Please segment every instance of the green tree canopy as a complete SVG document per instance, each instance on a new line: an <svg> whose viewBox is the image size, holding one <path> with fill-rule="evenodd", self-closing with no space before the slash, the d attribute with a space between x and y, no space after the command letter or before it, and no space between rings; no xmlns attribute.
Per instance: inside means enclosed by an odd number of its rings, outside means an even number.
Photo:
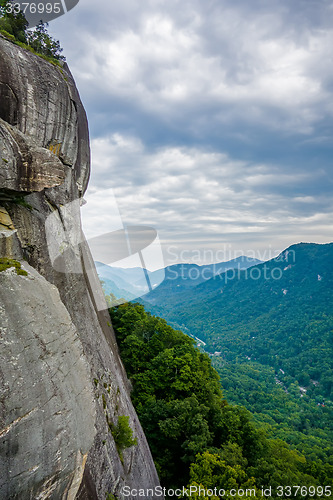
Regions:
<svg viewBox="0 0 333 500"><path fill-rule="evenodd" d="M109 310L119 344L121 356L133 386L132 399L150 446L161 481L163 486L177 488L182 485L202 485L207 488L221 487L228 491L234 488L247 489L294 484L310 485L329 484L333 470L327 465L307 461L303 455L293 450L283 441L268 439L263 431L254 425L251 414L243 407L229 405L223 397L217 372L213 368L209 357L198 349L191 338L172 328L165 321L146 312L142 305L127 303Z"/></svg>
<svg viewBox="0 0 333 500"><path fill-rule="evenodd" d="M41 21L38 24L33 30L28 30L28 23L22 11L18 11L12 8L13 6L13 2L6 0L0 0L0 33L15 42L28 48L36 53L48 58L59 60L66 60L61 54L63 50L60 45L59 41L55 40L49 35L47 30L48 24Z"/></svg>

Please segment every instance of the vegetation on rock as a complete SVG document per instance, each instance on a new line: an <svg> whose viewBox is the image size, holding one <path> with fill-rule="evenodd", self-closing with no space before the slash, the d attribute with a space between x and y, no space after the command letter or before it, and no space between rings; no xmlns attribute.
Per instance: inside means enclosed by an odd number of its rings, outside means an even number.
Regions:
<svg viewBox="0 0 333 500"><path fill-rule="evenodd" d="M124 450L133 446L137 446L137 438L133 438L133 432L129 425L129 416L119 416L118 421L116 425L109 421L109 427L116 444L117 450L122 461L124 456L122 454Z"/></svg>
<svg viewBox="0 0 333 500"><path fill-rule="evenodd" d="M4 258L0 258L0 272L2 272L8 269L13 268L15 269L17 275L27 276L28 274L25 270L21 269L21 263L13 259Z"/></svg>
<svg viewBox="0 0 333 500"><path fill-rule="evenodd" d="M308 485L329 485L333 472L333 467L320 461L310 461L279 439L269 439L264 431L255 425L250 413L243 407L230 405L223 397L218 374L212 366L209 356L196 348L192 339L169 326L166 321L146 313L143 306L138 304L124 304L110 310L122 358L133 385L132 399L150 446L162 484L167 487L178 487L185 484L198 484L208 488L223 485L226 492L233 488L243 489L295 484ZM305 498L298 493L294 498ZM273 494L271 498L279 498Z"/></svg>
<svg viewBox="0 0 333 500"><path fill-rule="evenodd" d="M28 23L22 11L16 12L8 7L13 3L9 0L0 0L0 33L8 39L22 47L27 49L36 54L41 56L50 62L58 62L65 59L61 54L62 50L59 41L55 40L48 34L47 29L48 23L43 23L41 20L34 30L28 30Z"/></svg>
<svg viewBox="0 0 333 500"><path fill-rule="evenodd" d="M176 303L172 293L162 301L158 301L158 287L149 295L156 298L154 306L147 304L150 310L206 342L205 350L210 353L213 365L220 374L225 395L230 403L243 405L252 413L257 424L264 427L269 436L284 440L311 460L333 463L332 439L333 435L333 387L332 364L333 320L333 244L300 244L292 246L275 259L238 273L232 271L210 280L179 296Z"/></svg>

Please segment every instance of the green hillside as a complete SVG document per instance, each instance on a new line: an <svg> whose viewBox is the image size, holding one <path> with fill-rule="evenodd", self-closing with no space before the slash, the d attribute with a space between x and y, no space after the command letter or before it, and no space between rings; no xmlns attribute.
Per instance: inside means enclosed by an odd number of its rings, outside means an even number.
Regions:
<svg viewBox="0 0 333 500"><path fill-rule="evenodd" d="M244 271L236 272L230 271L199 285L194 289L177 296L177 303L172 296L157 306L146 305L152 312L166 318L169 323L205 341L207 352L211 353L214 366L219 371L226 396L232 402L245 405L255 416L257 423L264 426L271 435L285 439L308 456L329 460L332 455L332 390L333 386L332 365L333 321L333 245L299 244L288 248L277 258Z"/></svg>
<svg viewBox="0 0 333 500"><path fill-rule="evenodd" d="M250 414L244 407L231 405L223 398L218 375L212 366L208 355L196 348L193 340L179 331L173 330L164 320L151 316L140 304L124 304L110 310L123 362L133 386L131 397L146 435L155 461L162 485L168 488L179 488L184 485L224 490L226 498L244 498L244 493L237 494L233 492L251 490L254 496L262 498L261 488L273 487L270 498L277 499L281 497L279 488L286 488L291 485L303 485L303 490L293 491L293 499L330 497L330 485L333 471L332 466L308 459L292 449L282 440L270 439L264 430L255 425ZM223 497L208 495L215 500Z"/></svg>
<svg viewBox="0 0 333 500"><path fill-rule="evenodd" d="M315 381L311 393L330 399L332 390L331 361L333 338L333 244L324 245L300 244L291 247L277 258L244 271L230 271L214 278L177 298L177 304L171 299L155 308L149 307L154 312L158 312L169 321L182 327L185 326L190 332L206 342L210 351L221 351L224 360L244 359L248 358L284 371L298 380L302 384L311 387L311 380Z"/></svg>
<svg viewBox="0 0 333 500"><path fill-rule="evenodd" d="M143 297L144 302L148 302L157 305L166 303L171 305L178 302L178 297L182 298L183 294L195 288L199 285L208 281L216 276L221 274L231 269L246 269L262 262L258 260L244 256L242 256L225 262L222 262L213 264L201 265L186 263L176 264L168 266L163 270L165 277L158 287L155 288ZM151 279L154 280L154 275L161 273L161 270L151 273Z"/></svg>

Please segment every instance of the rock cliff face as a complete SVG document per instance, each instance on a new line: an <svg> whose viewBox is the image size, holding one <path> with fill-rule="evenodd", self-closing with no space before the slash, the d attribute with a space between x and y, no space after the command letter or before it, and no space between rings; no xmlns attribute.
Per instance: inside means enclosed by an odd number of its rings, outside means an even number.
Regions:
<svg viewBox="0 0 333 500"><path fill-rule="evenodd" d="M108 314L96 306L96 301L104 300L89 251L82 237L79 206L89 178L89 142L86 116L68 66L57 67L0 37L0 256L20 262L25 273L18 273L16 268L2 259L0 265L0 500L51 499L105 499L108 492L122 499L121 488L126 485L135 488L154 488L159 482L147 443L130 400L130 387L120 360ZM129 416L129 423L138 444L119 452L110 429L122 415ZM54 264L54 255L64 255L60 268Z"/></svg>

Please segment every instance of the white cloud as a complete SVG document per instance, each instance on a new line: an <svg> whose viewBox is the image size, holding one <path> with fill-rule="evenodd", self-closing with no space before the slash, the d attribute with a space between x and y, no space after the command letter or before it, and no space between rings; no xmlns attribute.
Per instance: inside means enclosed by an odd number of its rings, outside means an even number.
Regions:
<svg viewBox="0 0 333 500"><path fill-rule="evenodd" d="M231 5L227 2L213 3L211 7L197 2L176 1L155 3L144 2L134 10L133 2L125 0L123 9L109 1L100 1L99 30L92 25L75 34L77 47L71 43L72 33L62 33L72 68L80 86L93 102L112 99L119 99L134 103L139 108L164 120L179 120L191 110L191 116L199 128L204 107L214 106L218 122L224 115L229 122L233 120L264 124L274 129L288 129L297 133L311 134L315 124L325 116L332 116L332 90L329 85L333 76L333 66L328 63L333 42L333 27L311 25L304 12L304 20L296 5L294 12L286 5L273 3L270 10L262 7L250 9L242 3ZM82 0L76 11L78 17L81 10L96 21L96 5L86 0ZM225 111L233 106L231 113ZM281 112L285 118L281 122Z"/></svg>
<svg viewBox="0 0 333 500"><path fill-rule="evenodd" d="M318 241L328 240L332 231L333 202L326 200L322 204L312 196L290 196L290 192L285 193L286 186L292 193L314 182L318 173L293 173L282 175L277 166L259 164L255 165L230 158L226 155L214 152L208 153L197 148L163 148L151 153L135 138L116 135L92 141L95 174L94 183L85 196L88 202L84 215L86 232L89 238L97 227L100 232L108 232L114 228L114 220L118 221L118 209L124 223L128 225L148 224L156 228L166 246L178 241L185 245L205 239L208 245L216 247L226 238L232 239L242 234L244 242L250 234L253 242L257 240L269 246L273 231L285 238L289 235L290 245L299 234L312 234ZM307 214L302 208L307 204Z"/></svg>
<svg viewBox="0 0 333 500"><path fill-rule="evenodd" d="M218 247L224 242L261 247L278 240L280 248L306 237L315 241L327 241L332 233L331 137L333 108L333 67L330 63L333 40L333 12L328 3L281 0L247 2L242 0L232 3L222 0L207 3L197 0L157 0L113 2L102 0L97 5L87 0L81 0L79 6L62 18L51 23L51 34L60 39L87 109L92 135L92 173L85 216L86 230L89 236L98 227L108 232L119 220L114 213L114 194L123 220L129 224L150 224L157 228L166 245L177 242L185 248L195 245Z"/></svg>

